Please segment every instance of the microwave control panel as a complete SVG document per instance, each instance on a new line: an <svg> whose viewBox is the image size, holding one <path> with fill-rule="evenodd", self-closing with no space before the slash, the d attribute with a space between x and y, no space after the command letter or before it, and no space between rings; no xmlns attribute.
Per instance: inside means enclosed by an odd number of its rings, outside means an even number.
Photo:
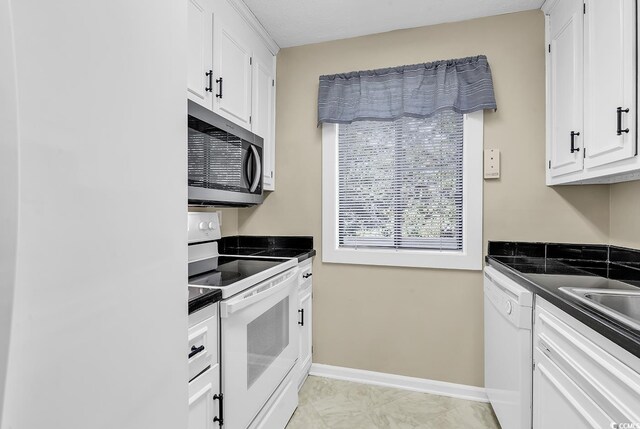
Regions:
<svg viewBox="0 0 640 429"><path fill-rule="evenodd" d="M221 234L219 218L217 212L188 212L188 243L194 243L213 240L217 240L221 238Z"/></svg>

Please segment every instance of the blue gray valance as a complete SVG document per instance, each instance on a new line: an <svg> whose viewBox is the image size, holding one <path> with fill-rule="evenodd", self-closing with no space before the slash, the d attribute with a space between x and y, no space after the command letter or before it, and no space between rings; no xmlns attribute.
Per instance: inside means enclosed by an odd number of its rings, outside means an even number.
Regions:
<svg viewBox="0 0 640 429"><path fill-rule="evenodd" d="M360 120L395 120L403 116L420 117L428 117L440 110L449 109L459 113L468 113L479 110L496 108L491 70L485 55L480 56L381 69L320 76L318 102L318 123L349 123Z"/></svg>

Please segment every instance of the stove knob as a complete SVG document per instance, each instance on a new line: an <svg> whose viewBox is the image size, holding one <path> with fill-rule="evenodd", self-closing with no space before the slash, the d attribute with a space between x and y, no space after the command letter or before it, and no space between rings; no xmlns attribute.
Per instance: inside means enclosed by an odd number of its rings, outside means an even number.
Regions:
<svg viewBox="0 0 640 429"><path fill-rule="evenodd" d="M213 222L209 222L208 227L209 225L209 229L214 229L215 227L215 223Z"/></svg>
<svg viewBox="0 0 640 429"><path fill-rule="evenodd" d="M208 226L206 222L200 222L199 227L200 230L204 230L208 228Z"/></svg>

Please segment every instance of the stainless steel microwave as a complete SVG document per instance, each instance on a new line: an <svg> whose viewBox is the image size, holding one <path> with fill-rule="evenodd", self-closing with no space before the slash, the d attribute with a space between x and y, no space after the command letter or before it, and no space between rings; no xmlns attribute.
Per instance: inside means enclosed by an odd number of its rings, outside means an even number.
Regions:
<svg viewBox="0 0 640 429"><path fill-rule="evenodd" d="M205 108L189 100L188 105L188 195L189 205L229 206L244 207L263 203L263 139Z"/></svg>

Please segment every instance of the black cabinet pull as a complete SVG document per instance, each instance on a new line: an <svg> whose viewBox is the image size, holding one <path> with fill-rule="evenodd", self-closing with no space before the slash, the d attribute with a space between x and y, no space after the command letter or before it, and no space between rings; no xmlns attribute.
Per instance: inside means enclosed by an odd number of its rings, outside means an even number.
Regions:
<svg viewBox="0 0 640 429"><path fill-rule="evenodd" d="M214 417L213 422L218 422L219 426L223 426L224 422L223 415L223 394L221 393L219 394L214 394L213 398L214 402L215 400L219 400L219 409L218 416Z"/></svg>
<svg viewBox="0 0 640 429"><path fill-rule="evenodd" d="M623 134L621 133L629 133L629 128L627 128L623 130L622 127L622 113L629 113L629 108L623 109L621 108L623 107L618 107L617 110L617 135L619 136Z"/></svg>
<svg viewBox="0 0 640 429"><path fill-rule="evenodd" d="M303 277L305 279L306 279L312 276L312 273L306 273L308 274L304 274Z"/></svg>
<svg viewBox="0 0 640 429"><path fill-rule="evenodd" d="M217 99L218 98L222 98L223 94L222 92L223 86L223 78L221 77L218 79L216 79L216 83L219 84L219 93L216 94Z"/></svg>
<svg viewBox="0 0 640 429"><path fill-rule="evenodd" d="M304 326L304 309L299 309L298 312L299 313L301 314L301 321L298 321L298 323L300 326Z"/></svg>
<svg viewBox="0 0 640 429"><path fill-rule="evenodd" d="M206 73L206 75L208 78L209 82L209 86L207 87L205 87L205 91L210 92L212 92L213 87L212 89L213 84L212 81L213 72L214 71L210 70Z"/></svg>
<svg viewBox="0 0 640 429"><path fill-rule="evenodd" d="M199 347L193 346L191 347L191 351L188 356L189 359L201 352L206 348L204 347L206 346L202 345Z"/></svg>
<svg viewBox="0 0 640 429"><path fill-rule="evenodd" d="M571 131L571 153L572 153L580 151L580 148L576 148L575 145L575 137L580 135L580 133L578 132Z"/></svg>

